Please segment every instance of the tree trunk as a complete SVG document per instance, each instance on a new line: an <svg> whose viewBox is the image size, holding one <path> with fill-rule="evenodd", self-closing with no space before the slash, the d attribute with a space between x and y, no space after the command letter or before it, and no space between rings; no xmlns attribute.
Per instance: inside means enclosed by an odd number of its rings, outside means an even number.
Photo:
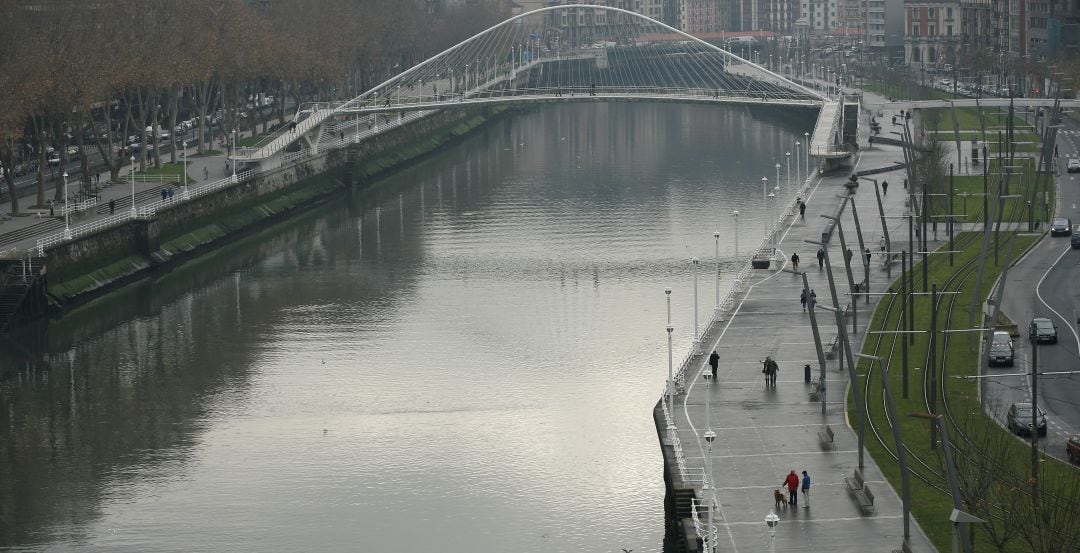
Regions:
<svg viewBox="0 0 1080 553"><path fill-rule="evenodd" d="M18 196L15 184L14 165L14 142L9 140L5 142L2 149L0 149L0 161L2 161L2 173L0 177L3 177L6 182L10 197L11 214L19 214L19 207Z"/></svg>
<svg viewBox="0 0 1080 553"><path fill-rule="evenodd" d="M83 195L88 196L93 193L93 176L90 171L87 153L85 148L84 129L84 123L86 119L83 112L80 110L75 113L75 117L77 124L73 130L80 159L80 170ZM92 118L91 121L91 132L93 132Z"/></svg>
<svg viewBox="0 0 1080 553"><path fill-rule="evenodd" d="M47 160L46 155L45 138L43 130L44 122L40 116L35 115L31 118L33 123L35 139L38 149L38 166L36 182L36 205L39 207L45 207L45 197L44 174Z"/></svg>

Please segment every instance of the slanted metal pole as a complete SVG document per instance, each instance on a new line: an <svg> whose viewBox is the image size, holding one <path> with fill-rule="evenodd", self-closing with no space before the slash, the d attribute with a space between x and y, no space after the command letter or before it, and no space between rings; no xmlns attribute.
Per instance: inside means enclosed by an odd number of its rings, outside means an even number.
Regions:
<svg viewBox="0 0 1080 553"><path fill-rule="evenodd" d="M846 274L849 286L849 292L852 298L849 305L851 310L852 318L852 334L857 334L857 297L854 295L856 291L851 268L851 259L854 255L847 255L848 250L844 236L840 219L838 216L835 220L837 234L840 241L842 255L845 261Z"/></svg>
<svg viewBox="0 0 1080 553"><path fill-rule="evenodd" d="M937 287L936 282L932 285L931 304L931 315L930 330L928 350L929 357L927 369L929 373L929 407L931 415L937 415L937 371L936 350L937 328ZM930 450L936 449L937 436L934 425L931 425L930 434Z"/></svg>
<svg viewBox="0 0 1080 553"><path fill-rule="evenodd" d="M910 538L910 497L909 470L906 459L906 448L902 440L898 424L892 424L891 428L901 475L901 493L903 517L903 535L906 543ZM885 405L889 419L893 421L898 421L891 386L890 368L883 365L881 356L856 354L860 357L876 360L882 373L882 382L885 398Z"/></svg>
<svg viewBox="0 0 1080 553"><path fill-rule="evenodd" d="M860 220L857 213L857 209L853 192L849 196L849 203L852 212L859 248L859 256L863 262L864 271L865 303L869 304L870 298L870 285L869 281L870 275L870 262L865 255L866 247L861 230Z"/></svg>
<svg viewBox="0 0 1080 553"><path fill-rule="evenodd" d="M878 183L876 179L871 179L874 185L874 189L884 238L886 247L885 247L887 278L891 279L891 259L892 251L891 241L886 222L881 194Z"/></svg>
<svg viewBox="0 0 1080 553"><path fill-rule="evenodd" d="M939 426L942 438L944 456L947 469L946 473L950 488L954 510L961 510L962 506L962 502L957 475L953 458L953 449L943 417L939 416L935 416L934 421ZM959 535L961 543L965 553L973 553L973 546L967 533L954 528L954 536ZM959 525L959 523L954 523L954 527Z"/></svg>
<svg viewBox="0 0 1080 553"><path fill-rule="evenodd" d="M1038 344L1037 343L1032 346L1031 369L1031 388L1032 420L1030 444L1031 448L1031 487L1033 505L1037 512L1039 508L1039 460L1038 437Z"/></svg>
<svg viewBox="0 0 1080 553"><path fill-rule="evenodd" d="M900 292L901 308L902 328L908 330L908 320L911 316L908 307L908 292L909 294L907 275L907 251L902 251L901 264L902 271ZM908 338L902 336L901 344L902 362L902 392L904 400L909 398L909 379Z"/></svg>
<svg viewBox="0 0 1080 553"><path fill-rule="evenodd" d="M816 318L816 301L811 293L805 271L796 272L802 279L804 289L803 291L808 300L808 309L817 357L819 364L819 393L822 415L826 414L826 363L819 329Z"/></svg>
<svg viewBox="0 0 1080 553"><path fill-rule="evenodd" d="M948 224L949 242L949 259L950 267L954 267L954 217L953 204L955 192L954 179L954 168L953 164L950 164L950 186L948 210L949 210Z"/></svg>
<svg viewBox="0 0 1080 553"><path fill-rule="evenodd" d="M859 416L858 437L858 467L863 468L864 462L865 408L861 399L861 393L858 385L853 356L848 339L842 312L840 308L828 251L827 244L821 244L825 254L824 259L826 272L828 277L833 306L831 309L824 308L833 311L840 339L840 347L844 350L840 353L841 358L846 357L848 362L848 374L854 399Z"/></svg>

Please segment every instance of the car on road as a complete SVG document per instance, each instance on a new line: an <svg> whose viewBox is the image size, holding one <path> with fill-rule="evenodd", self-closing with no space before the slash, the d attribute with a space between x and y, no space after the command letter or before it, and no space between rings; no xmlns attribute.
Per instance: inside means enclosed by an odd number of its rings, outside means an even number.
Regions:
<svg viewBox="0 0 1080 553"><path fill-rule="evenodd" d="M1067 172L1069 173L1080 172L1080 158L1072 158L1067 161Z"/></svg>
<svg viewBox="0 0 1080 553"><path fill-rule="evenodd" d="M1052 220L1050 227L1050 232L1051 236L1067 236L1072 234L1072 228L1071 219L1062 217L1057 217Z"/></svg>
<svg viewBox="0 0 1080 553"><path fill-rule="evenodd" d="M1021 435L1030 435L1032 431L1032 409L1033 407L1031 403L1013 403L1010 407L1007 413L1007 426L1011 432ZM1047 431L1047 426L1045 413L1039 408L1036 420L1037 422L1037 433L1041 436L1045 436Z"/></svg>
<svg viewBox="0 0 1080 553"><path fill-rule="evenodd" d="M992 336L989 347L988 360L989 366L1003 366L1012 367L1014 363L1014 350L1012 341L1008 332L1002 331L995 331Z"/></svg>
<svg viewBox="0 0 1080 553"><path fill-rule="evenodd" d="M47 160L47 165L51 167L61 166L61 160L58 154L51 154Z"/></svg>
<svg viewBox="0 0 1080 553"><path fill-rule="evenodd" d="M1074 249L1080 249L1080 233L1074 233L1071 237L1071 247Z"/></svg>
<svg viewBox="0 0 1080 553"><path fill-rule="evenodd" d="M1057 328L1049 318L1033 318L1029 325L1029 338L1033 344L1046 343L1057 343Z"/></svg>
<svg viewBox="0 0 1080 553"><path fill-rule="evenodd" d="M1080 435L1074 435L1067 440L1066 445L1066 451L1069 462L1076 463L1080 462Z"/></svg>

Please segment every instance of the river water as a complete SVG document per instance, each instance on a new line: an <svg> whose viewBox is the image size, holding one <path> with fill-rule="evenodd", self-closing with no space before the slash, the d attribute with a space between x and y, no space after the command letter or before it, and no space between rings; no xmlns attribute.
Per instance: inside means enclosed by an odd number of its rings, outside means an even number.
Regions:
<svg viewBox="0 0 1080 553"><path fill-rule="evenodd" d="M384 180L369 194L324 206L276 228L248 237L158 278L117 292L0 348L0 549L15 551L195 551L596 552L661 550L664 528L662 459L651 415L667 372L665 291L670 286L676 364L687 350L693 334L693 255L702 257L699 318L704 323L715 300L714 230L720 231L722 291L736 266L733 210L737 209L741 255L759 242L772 209L763 209L760 178L776 179L774 166L802 135L807 122L762 122L739 108L635 104L556 106L504 119L434 157Z"/></svg>

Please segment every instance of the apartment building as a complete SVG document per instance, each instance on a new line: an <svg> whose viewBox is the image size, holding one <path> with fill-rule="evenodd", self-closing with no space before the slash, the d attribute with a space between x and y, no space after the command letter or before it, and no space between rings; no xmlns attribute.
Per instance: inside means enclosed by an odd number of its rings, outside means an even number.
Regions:
<svg viewBox="0 0 1080 553"><path fill-rule="evenodd" d="M937 68L944 64L951 64L955 62L960 39L961 21L959 0L908 0L904 5L904 60L908 65L919 68Z"/></svg>
<svg viewBox="0 0 1080 553"><path fill-rule="evenodd" d="M718 32L721 28L719 15L719 2L715 0L682 0L680 7L680 30L689 33L699 33Z"/></svg>

